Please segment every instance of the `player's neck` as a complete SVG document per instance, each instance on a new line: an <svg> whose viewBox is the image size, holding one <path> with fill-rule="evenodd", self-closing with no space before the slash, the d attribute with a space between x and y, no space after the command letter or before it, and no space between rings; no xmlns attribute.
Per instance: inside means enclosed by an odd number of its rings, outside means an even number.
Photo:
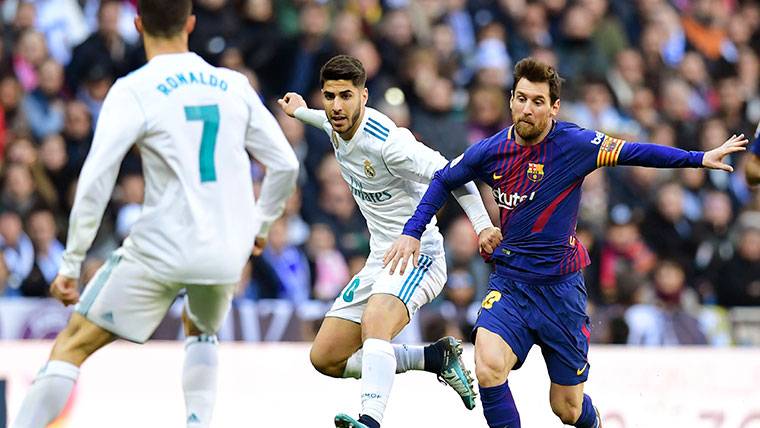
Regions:
<svg viewBox="0 0 760 428"><path fill-rule="evenodd" d="M179 34L170 38L162 38L145 35L144 38L144 43L147 61L159 55L170 54L185 53L189 52L188 45L188 38L187 34Z"/></svg>
<svg viewBox="0 0 760 428"><path fill-rule="evenodd" d="M549 123L545 129L540 135L533 139L527 140L520 136L516 131L513 124L513 130L515 138L516 143L521 146L533 146L538 144L543 141L550 132L553 127L554 123L554 119L550 119Z"/></svg>
<svg viewBox="0 0 760 428"><path fill-rule="evenodd" d="M363 121L364 115L366 114L366 110L362 105L361 112L358 118L355 122L350 129L343 133L339 133L340 137L345 141L351 140L357 131L359 127Z"/></svg>

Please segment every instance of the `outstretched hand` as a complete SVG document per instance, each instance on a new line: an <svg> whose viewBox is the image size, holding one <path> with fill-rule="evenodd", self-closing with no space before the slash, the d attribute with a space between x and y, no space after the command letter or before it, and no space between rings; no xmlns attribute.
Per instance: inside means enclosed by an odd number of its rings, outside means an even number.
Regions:
<svg viewBox="0 0 760 428"><path fill-rule="evenodd" d="M75 278L69 278L58 274L51 284L49 289L51 296L60 301L66 306L77 303L79 300L80 294L78 288L78 280Z"/></svg>
<svg viewBox="0 0 760 428"><path fill-rule="evenodd" d="M742 134L738 136L734 135L720 146L714 149L705 152L703 159L703 165L705 168L721 170L729 172L733 172L733 167L723 162L724 157L732 153L746 150L746 146L750 141Z"/></svg>
<svg viewBox="0 0 760 428"><path fill-rule="evenodd" d="M306 107L307 105L305 101L301 95L297 93L293 92L288 92L281 98L276 101L286 114L287 114L291 117L295 117L295 111L300 107Z"/></svg>
<svg viewBox="0 0 760 428"><path fill-rule="evenodd" d="M406 235L401 235L386 252L383 259L383 266L385 269L390 263L390 272L391 276L395 272L397 265L401 262L399 274L403 275L409 260L411 258L415 267L418 267L418 259L420 252L420 240Z"/></svg>

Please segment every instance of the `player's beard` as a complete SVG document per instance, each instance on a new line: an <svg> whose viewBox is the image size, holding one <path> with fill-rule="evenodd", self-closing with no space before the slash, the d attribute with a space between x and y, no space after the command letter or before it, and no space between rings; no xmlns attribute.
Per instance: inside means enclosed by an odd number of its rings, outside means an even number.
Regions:
<svg viewBox="0 0 760 428"><path fill-rule="evenodd" d="M345 128L341 129L337 129L334 121L334 117L330 117L331 124L334 130L340 134L345 133L352 129L358 120L361 114L361 108L359 107L356 111L350 118L346 117L347 119L345 124Z"/></svg>
<svg viewBox="0 0 760 428"><path fill-rule="evenodd" d="M529 142L533 141L541 135L546 128L548 124L548 118L538 122L534 122L532 121L528 122L521 118L517 118L514 121L515 125L515 129L518 135L524 140Z"/></svg>

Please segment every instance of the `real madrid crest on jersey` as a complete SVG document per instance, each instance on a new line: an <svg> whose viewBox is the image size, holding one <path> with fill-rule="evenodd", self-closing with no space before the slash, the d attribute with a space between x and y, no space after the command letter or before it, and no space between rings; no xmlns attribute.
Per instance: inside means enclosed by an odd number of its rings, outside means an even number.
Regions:
<svg viewBox="0 0 760 428"><path fill-rule="evenodd" d="M364 163L364 169L365 173L368 178L374 178L376 174L376 172L374 168L369 160L365 160Z"/></svg>
<svg viewBox="0 0 760 428"><path fill-rule="evenodd" d="M529 180L536 182L541 181L544 176L544 164L538 163L528 163L527 175Z"/></svg>

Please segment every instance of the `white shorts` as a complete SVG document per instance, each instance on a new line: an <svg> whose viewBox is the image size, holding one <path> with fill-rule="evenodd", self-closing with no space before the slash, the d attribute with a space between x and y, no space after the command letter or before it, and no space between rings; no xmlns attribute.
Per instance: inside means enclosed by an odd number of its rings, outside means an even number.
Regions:
<svg viewBox="0 0 760 428"><path fill-rule="evenodd" d="M445 255L441 254L437 257L421 255L418 260L418 267L414 268L411 260L405 271L405 275L399 275L399 266L393 275L389 274L389 268L383 269L382 257L370 257L362 270L353 278L336 299L333 305L325 317L335 317L359 323L370 297L375 294L389 294L398 297L407 307L410 321L419 308L434 299L442 290L447 278Z"/></svg>
<svg viewBox="0 0 760 428"><path fill-rule="evenodd" d="M131 255L122 249L118 249L98 271L85 289L75 310L100 327L124 339L139 343L147 341L163 319L172 303L182 289L186 289L185 306L188 315L198 329L209 335L216 334L228 312L236 284L199 285L165 282L152 277L148 269Z"/></svg>

